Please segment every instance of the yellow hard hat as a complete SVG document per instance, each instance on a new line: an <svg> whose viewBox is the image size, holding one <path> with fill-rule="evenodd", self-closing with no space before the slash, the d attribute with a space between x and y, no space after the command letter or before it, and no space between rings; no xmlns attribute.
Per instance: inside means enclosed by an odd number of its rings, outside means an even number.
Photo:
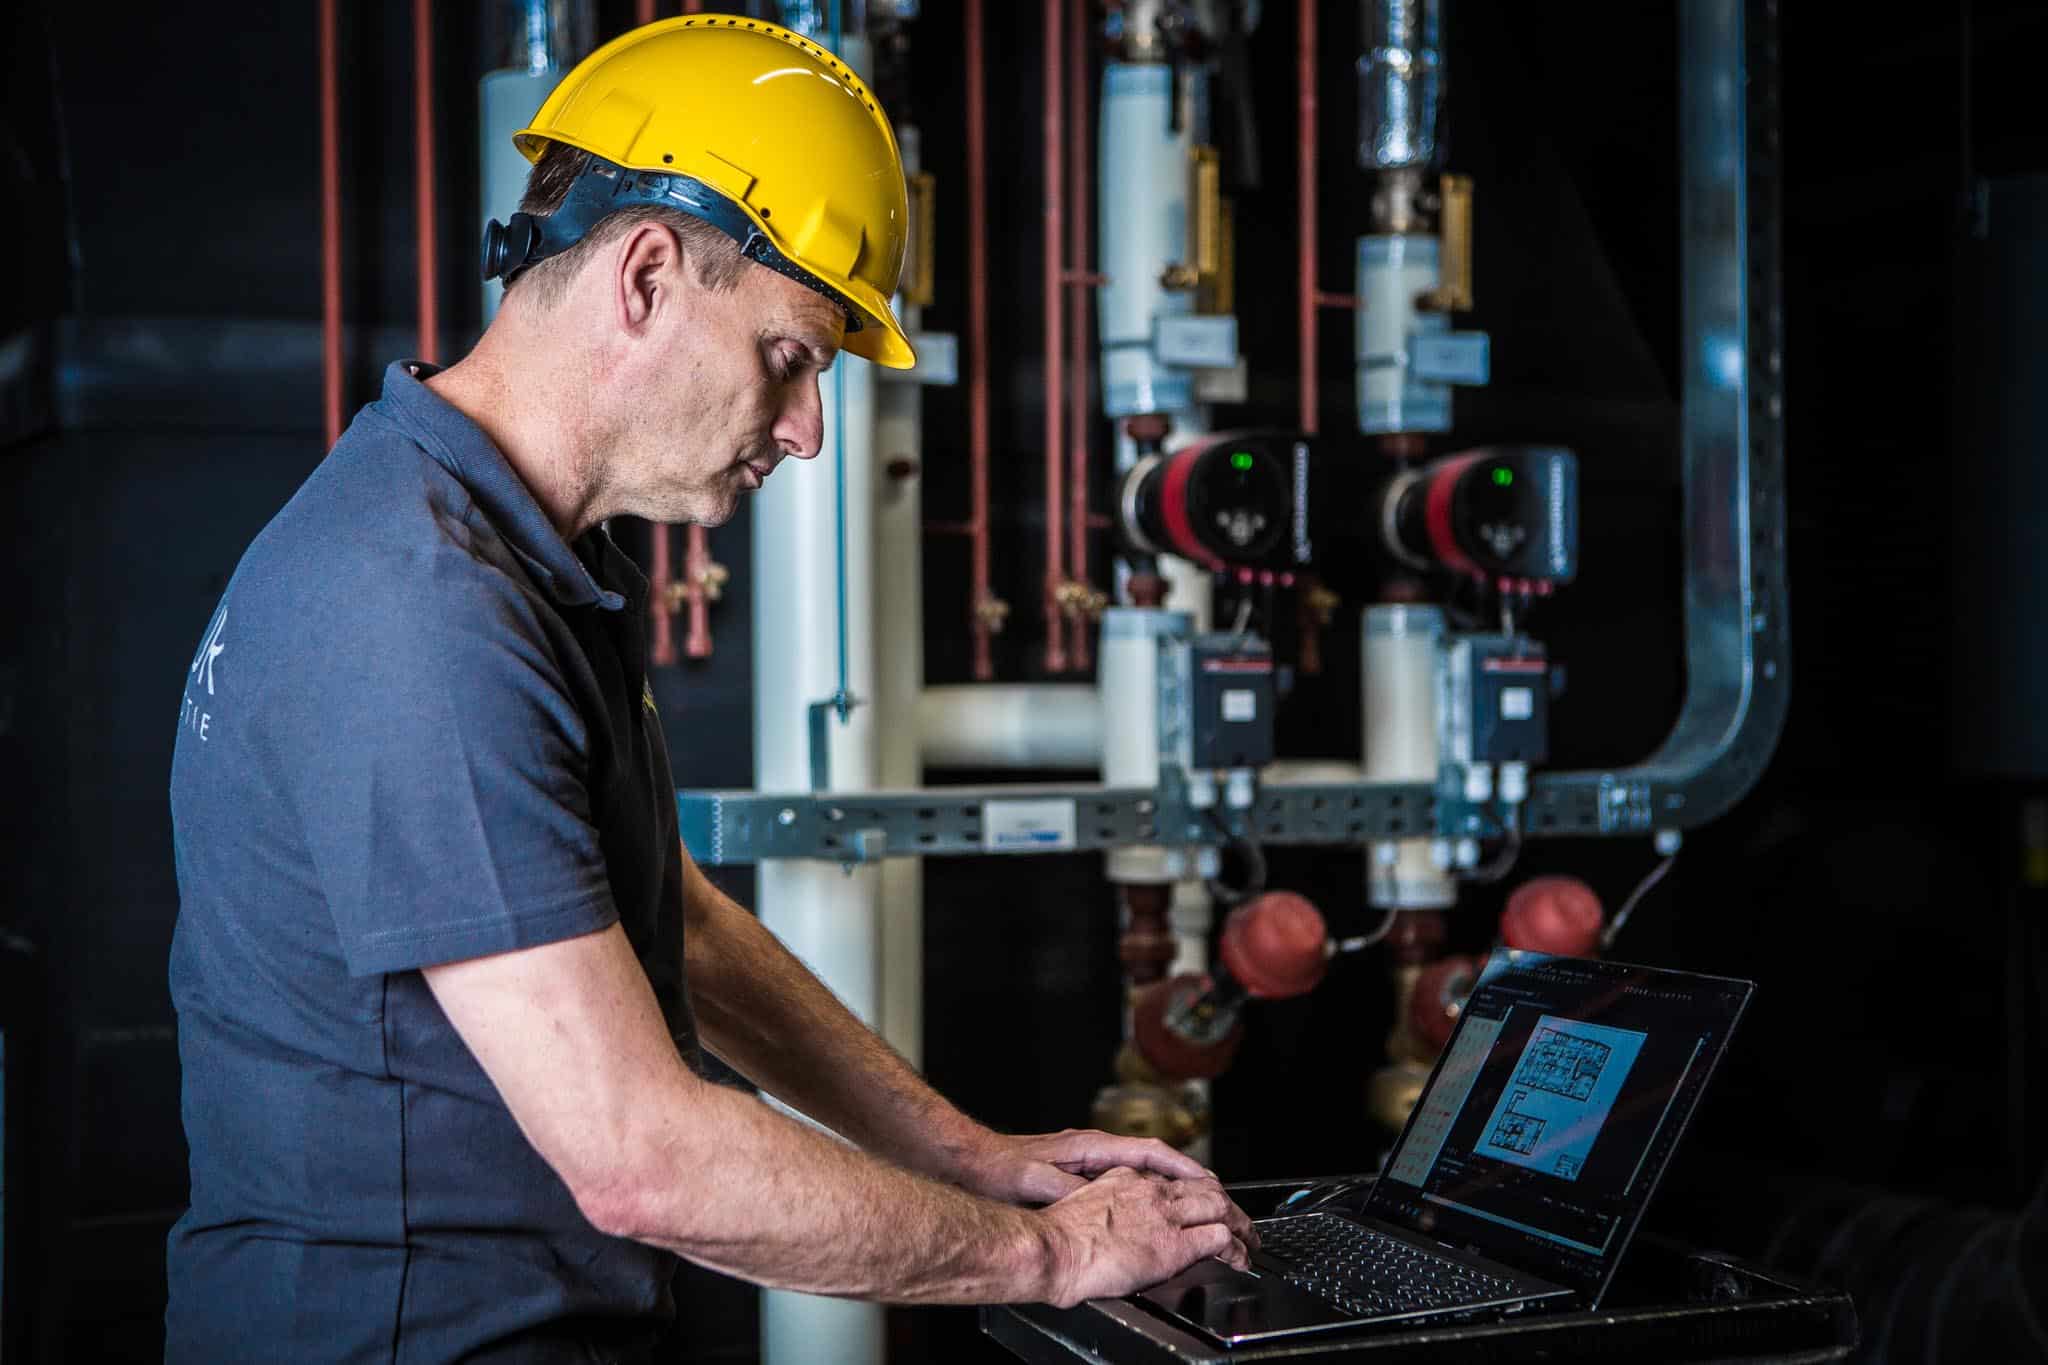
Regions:
<svg viewBox="0 0 2048 1365"><path fill-rule="evenodd" d="M601 47L567 73L514 142L534 162L550 141L568 144L618 167L651 174L622 179L644 201L650 185L678 207L710 220L740 240L747 255L834 298L849 314L844 350L889 368L910 368L916 357L888 301L898 286L909 232L907 192L899 150L890 125L872 93L846 63L801 35L765 21L722 15L690 15L642 26Z"/></svg>

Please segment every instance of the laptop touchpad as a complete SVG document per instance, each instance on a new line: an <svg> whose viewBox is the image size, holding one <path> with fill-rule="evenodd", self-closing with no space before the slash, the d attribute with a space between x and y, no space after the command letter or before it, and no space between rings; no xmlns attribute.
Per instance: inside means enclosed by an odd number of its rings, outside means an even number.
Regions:
<svg viewBox="0 0 2048 1365"><path fill-rule="evenodd" d="M1198 1326L1207 1333L1223 1341L1292 1331L1353 1320L1332 1306L1270 1273L1242 1273L1214 1259L1202 1261L1166 1281L1135 1296L1155 1310Z"/></svg>

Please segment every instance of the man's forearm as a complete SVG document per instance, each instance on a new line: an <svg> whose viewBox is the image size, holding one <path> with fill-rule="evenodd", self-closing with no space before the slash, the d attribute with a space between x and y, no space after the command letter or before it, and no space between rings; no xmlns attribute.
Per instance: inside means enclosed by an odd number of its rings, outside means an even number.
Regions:
<svg viewBox="0 0 2048 1365"><path fill-rule="evenodd" d="M604 1231L670 1249L701 1264L769 1286L900 1303L988 1303L1057 1298L1060 1259L1051 1227L1040 1215L994 1203L890 1166L778 1114L741 1092L705 1085L692 1099L687 1120L639 1145L648 1165L623 1175L613 1195L591 1201Z"/></svg>
<svg viewBox="0 0 2048 1365"><path fill-rule="evenodd" d="M924 1174L947 1180L959 1179L958 1160L982 1129L949 1104L819 982L757 919L695 874L693 911L686 936L691 997L703 1041L725 1061L769 1093L864 1148Z"/></svg>

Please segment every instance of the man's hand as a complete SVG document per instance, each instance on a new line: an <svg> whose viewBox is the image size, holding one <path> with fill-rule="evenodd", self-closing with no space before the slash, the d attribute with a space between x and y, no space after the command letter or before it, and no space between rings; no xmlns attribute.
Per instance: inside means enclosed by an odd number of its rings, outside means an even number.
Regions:
<svg viewBox="0 0 2048 1365"><path fill-rule="evenodd" d="M1086 1185L1090 1179L1119 1166L1181 1180L1216 1180L1214 1173L1158 1140L1121 1137L1094 1130L1070 1130L1044 1135L1010 1136L981 1130L974 1145L959 1155L955 1180L969 1191L1007 1203L1052 1204Z"/></svg>
<svg viewBox="0 0 2048 1365"><path fill-rule="evenodd" d="M1052 1231L1052 1276L1047 1299L1059 1307L1071 1307L1092 1298L1124 1295L1156 1284L1204 1258L1214 1256L1239 1269L1248 1268L1246 1243L1254 1237L1248 1220L1213 1179L1171 1179L1118 1166L1042 1211Z"/></svg>

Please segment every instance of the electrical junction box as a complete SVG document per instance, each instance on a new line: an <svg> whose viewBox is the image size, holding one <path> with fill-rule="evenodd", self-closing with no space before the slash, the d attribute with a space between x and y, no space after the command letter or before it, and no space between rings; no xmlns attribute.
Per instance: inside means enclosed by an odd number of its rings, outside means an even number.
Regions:
<svg viewBox="0 0 2048 1365"><path fill-rule="evenodd" d="M1271 762L1274 756L1274 665L1270 645L1257 637L1227 633L1196 636L1189 645L1187 693L1190 705L1188 767L1193 770L1256 768Z"/></svg>
<svg viewBox="0 0 2048 1365"><path fill-rule="evenodd" d="M1501 635L1468 635L1454 638L1445 656L1443 746L1446 759L1461 764L1517 763L1534 766L1547 760L1549 661L1540 642L1526 637Z"/></svg>

